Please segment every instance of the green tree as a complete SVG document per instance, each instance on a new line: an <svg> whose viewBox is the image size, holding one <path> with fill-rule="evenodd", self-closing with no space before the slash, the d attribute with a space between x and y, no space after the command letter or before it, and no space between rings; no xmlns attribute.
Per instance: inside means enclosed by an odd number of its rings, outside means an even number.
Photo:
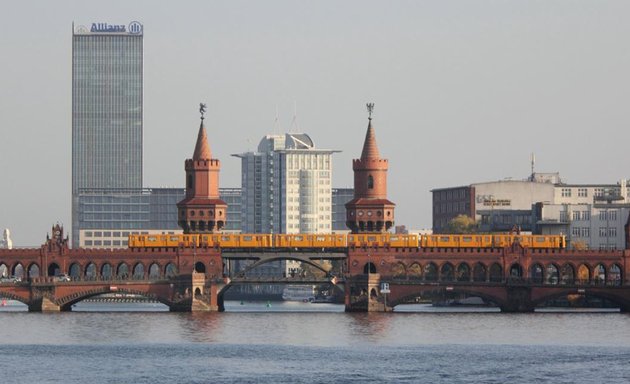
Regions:
<svg viewBox="0 0 630 384"><path fill-rule="evenodd" d="M454 218L449 221L446 228L448 233L457 234L461 234L476 233L478 229L478 225L476 221L470 217L466 215L460 214Z"/></svg>

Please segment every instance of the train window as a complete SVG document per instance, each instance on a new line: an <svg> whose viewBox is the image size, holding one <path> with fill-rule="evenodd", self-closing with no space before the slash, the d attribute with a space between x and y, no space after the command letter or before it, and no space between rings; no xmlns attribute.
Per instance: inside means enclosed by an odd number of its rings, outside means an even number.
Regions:
<svg viewBox="0 0 630 384"><path fill-rule="evenodd" d="M448 236L443 236L439 238L439 241L444 242L448 242L450 241L450 237Z"/></svg>
<svg viewBox="0 0 630 384"><path fill-rule="evenodd" d="M230 237L228 236L222 236L221 239L221 241L230 241Z"/></svg>
<svg viewBox="0 0 630 384"><path fill-rule="evenodd" d="M536 242L542 243L546 241L545 237L536 237Z"/></svg>
<svg viewBox="0 0 630 384"><path fill-rule="evenodd" d="M178 241L178 236L170 236L170 239L168 240L173 241Z"/></svg>
<svg viewBox="0 0 630 384"><path fill-rule="evenodd" d="M470 236L463 236L462 239L463 242L472 242L472 237Z"/></svg>
<svg viewBox="0 0 630 384"><path fill-rule="evenodd" d="M324 241L327 239L323 236L317 236L316 239L318 241Z"/></svg>
<svg viewBox="0 0 630 384"><path fill-rule="evenodd" d="M302 241L303 239L303 237L301 236L294 236L294 238L293 236L294 240L298 241Z"/></svg>
<svg viewBox="0 0 630 384"><path fill-rule="evenodd" d="M367 241L375 242L377 240L376 237L377 236L368 236Z"/></svg>
<svg viewBox="0 0 630 384"><path fill-rule="evenodd" d="M148 237L148 241L152 241L153 242L157 241L157 237L153 236L149 236L151 237Z"/></svg>
<svg viewBox="0 0 630 384"><path fill-rule="evenodd" d="M350 241L354 241L354 236L348 236L348 240Z"/></svg>
<svg viewBox="0 0 630 384"><path fill-rule="evenodd" d="M390 236L390 241L398 241L399 239L399 237L397 236Z"/></svg>
<svg viewBox="0 0 630 384"><path fill-rule="evenodd" d="M484 238L485 240L483 241L487 242L490 242L490 237L489 236L485 236Z"/></svg>
<svg viewBox="0 0 630 384"><path fill-rule="evenodd" d="M252 236L244 236L242 237L244 241L252 241Z"/></svg>

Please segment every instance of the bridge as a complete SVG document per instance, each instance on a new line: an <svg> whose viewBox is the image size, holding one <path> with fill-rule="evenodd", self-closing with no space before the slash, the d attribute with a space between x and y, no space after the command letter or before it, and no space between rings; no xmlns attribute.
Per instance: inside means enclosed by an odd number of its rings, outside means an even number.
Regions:
<svg viewBox="0 0 630 384"><path fill-rule="evenodd" d="M254 250L183 247L100 250L94 249L70 249L60 236L46 241L40 248L0 250L0 275L21 276L21 281L0 281L0 296L25 303L31 311L68 311L77 302L106 293L125 293L141 295L167 305L171 311L223 311L223 296L231 287L249 284L331 284L343 292L346 311L391 311L396 305L412 302L419 297L455 297L459 295L478 296L507 312L530 312L546 301L564 297L604 299L616 305L624 312L630 311L630 284L627 278L630 266L630 250L607 251L524 248L517 244L502 248L391 248L384 246L369 246L303 251L294 249ZM278 260L296 260L322 270L321 278L310 278L286 276L271 277L256 277L249 274L254 268ZM245 270L231 271L229 260L251 260L251 265ZM334 271L322 267L321 260L335 260L340 267ZM384 283L388 284L389 290L383 290ZM58 277L66 273L70 279Z"/></svg>

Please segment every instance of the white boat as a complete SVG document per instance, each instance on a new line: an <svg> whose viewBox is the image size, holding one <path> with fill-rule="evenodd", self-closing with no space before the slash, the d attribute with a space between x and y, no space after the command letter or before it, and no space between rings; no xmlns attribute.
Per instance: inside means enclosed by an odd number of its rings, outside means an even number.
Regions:
<svg viewBox="0 0 630 384"><path fill-rule="evenodd" d="M314 302L316 294L314 285L287 285L283 290L282 297L284 301L289 301Z"/></svg>

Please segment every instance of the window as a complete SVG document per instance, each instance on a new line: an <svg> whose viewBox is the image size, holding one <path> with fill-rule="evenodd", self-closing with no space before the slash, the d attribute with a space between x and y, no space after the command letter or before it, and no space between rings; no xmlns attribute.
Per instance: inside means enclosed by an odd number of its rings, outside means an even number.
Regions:
<svg viewBox="0 0 630 384"><path fill-rule="evenodd" d="M587 197L587 189L585 188L579 188L578 191L578 197Z"/></svg>
<svg viewBox="0 0 630 384"><path fill-rule="evenodd" d="M571 189L569 188L562 188L561 191L561 196L564 197L571 197Z"/></svg>
<svg viewBox="0 0 630 384"><path fill-rule="evenodd" d="M373 176L371 175L368 176L368 181L367 185L368 189L373 189L374 187L374 183Z"/></svg>
<svg viewBox="0 0 630 384"><path fill-rule="evenodd" d="M606 229L608 230L607 231L608 237L616 237L617 235L616 227L610 227Z"/></svg>
<svg viewBox="0 0 630 384"><path fill-rule="evenodd" d="M573 211L573 220L575 221L579 221L581 217L581 213L578 211Z"/></svg>
<svg viewBox="0 0 630 384"><path fill-rule="evenodd" d="M617 219L617 211L610 211L609 214L609 220L614 221L618 220Z"/></svg>
<svg viewBox="0 0 630 384"><path fill-rule="evenodd" d="M572 230L572 236L575 237L580 237L581 232L580 228L576 227L573 227Z"/></svg>
<svg viewBox="0 0 630 384"><path fill-rule="evenodd" d="M588 211L584 211L583 210L581 219L584 221L589 221L590 219L590 212Z"/></svg>

